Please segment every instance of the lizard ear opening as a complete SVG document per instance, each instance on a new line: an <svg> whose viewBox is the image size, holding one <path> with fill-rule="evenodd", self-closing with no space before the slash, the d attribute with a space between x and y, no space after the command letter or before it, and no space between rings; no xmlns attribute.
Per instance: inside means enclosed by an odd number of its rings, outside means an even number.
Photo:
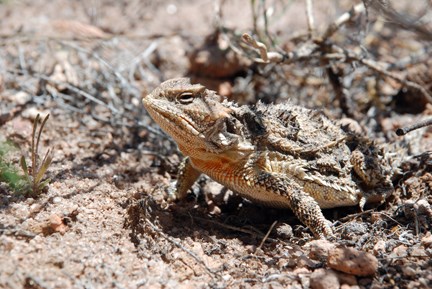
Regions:
<svg viewBox="0 0 432 289"><path fill-rule="evenodd" d="M179 94L177 98L178 101L182 104L188 104L193 102L194 98L194 96L192 92L184 92L180 94Z"/></svg>

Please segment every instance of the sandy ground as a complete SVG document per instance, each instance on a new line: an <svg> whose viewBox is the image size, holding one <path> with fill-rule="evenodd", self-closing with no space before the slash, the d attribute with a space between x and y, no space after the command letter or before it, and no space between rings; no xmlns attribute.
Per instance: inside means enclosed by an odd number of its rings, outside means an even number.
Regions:
<svg viewBox="0 0 432 289"><path fill-rule="evenodd" d="M360 125L379 142L395 143L404 147L400 172L395 180L396 192L382 205L361 213L357 207L325 210L326 217L334 222L337 236L335 241L318 241L289 211L260 207L233 195L205 176L194 185L188 202L177 204L168 203L168 195L182 157L172 140L159 130L142 107L140 99L165 79L187 75L242 103L290 101L313 108L319 108L336 120L344 116L320 63L300 62L285 66L256 66L246 57L240 57L228 49L226 35L233 38L253 28L251 3L247 1L225 1L218 18L214 1L59 1L0 1L0 144L10 140L17 148L8 152L3 161L18 167L21 154L29 158L33 122L37 114L51 114L41 137L40 154L52 148L53 161L47 174L51 181L44 191L32 197L14 191L4 182L0 182L0 288L352 288L431 288L432 284L431 190L432 186L431 129L424 129L404 138L395 136L394 129L432 115L432 107L420 101L403 102L410 91L394 80L369 73L362 67L349 69L346 86L358 112ZM270 22L269 30L276 35L280 49L293 49L298 43L295 36L307 33L306 13L303 1L266 1ZM383 61L395 61L427 46L412 33L396 32L371 22L367 48ZM314 6L316 26L321 29L350 7L348 1L321 1ZM355 46L357 37L363 35L363 22L349 24L334 38L336 42L345 41ZM417 69L425 89L432 83L432 75L411 63L407 69ZM421 6L415 0L410 7L400 7L416 14ZM217 24L227 28L223 35L215 34Z"/></svg>

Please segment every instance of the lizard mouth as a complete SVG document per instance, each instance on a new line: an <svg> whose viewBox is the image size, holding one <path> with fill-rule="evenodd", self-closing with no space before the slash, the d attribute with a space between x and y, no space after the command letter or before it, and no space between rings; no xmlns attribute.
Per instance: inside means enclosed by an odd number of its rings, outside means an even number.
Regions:
<svg viewBox="0 0 432 289"><path fill-rule="evenodd" d="M155 121L163 128L176 135L178 134L189 133L202 138L206 137L196 129L193 122L181 113L171 109L166 109L161 105L155 104L150 100L144 97L143 102L145 107Z"/></svg>

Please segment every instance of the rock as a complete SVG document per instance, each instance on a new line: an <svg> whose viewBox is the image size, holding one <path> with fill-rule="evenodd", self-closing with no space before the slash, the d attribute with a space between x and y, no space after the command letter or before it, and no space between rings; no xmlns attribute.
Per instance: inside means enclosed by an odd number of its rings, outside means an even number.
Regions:
<svg viewBox="0 0 432 289"><path fill-rule="evenodd" d="M342 118L339 122L340 125L345 132L347 132L355 134L363 134L364 132L362 128L359 123L355 120L350 118Z"/></svg>
<svg viewBox="0 0 432 289"><path fill-rule="evenodd" d="M410 278L415 278L417 274L416 270L413 268L409 266L403 266L402 268L402 272L404 276L406 276Z"/></svg>
<svg viewBox="0 0 432 289"><path fill-rule="evenodd" d="M428 235L424 236L421 240L421 244L426 248L432 247L432 234L429 233Z"/></svg>
<svg viewBox="0 0 432 289"><path fill-rule="evenodd" d="M373 251L375 255L377 255L381 253L385 253L386 251L386 242L383 240L379 240L374 246Z"/></svg>
<svg viewBox="0 0 432 289"><path fill-rule="evenodd" d="M353 286L358 285L356 277L353 275L340 272L337 272L337 273L341 286L344 285Z"/></svg>
<svg viewBox="0 0 432 289"><path fill-rule="evenodd" d="M399 246L393 249L391 255L392 258L399 257L397 258L406 257L408 253L408 247L404 245L399 245Z"/></svg>
<svg viewBox="0 0 432 289"><path fill-rule="evenodd" d="M232 89L233 89L232 85L229 81L225 81L221 83L220 82L218 89L218 93L221 95L227 96L231 96L232 94Z"/></svg>
<svg viewBox="0 0 432 289"><path fill-rule="evenodd" d="M14 100L16 104L20 105L24 105L31 101L32 100L32 96L26 92L24 91L18 91L13 97Z"/></svg>
<svg viewBox="0 0 432 289"><path fill-rule="evenodd" d="M427 258L428 256L428 255L425 249L419 246L410 247L412 248L412 249L410 253L411 256L416 256L418 258Z"/></svg>
<svg viewBox="0 0 432 289"><path fill-rule="evenodd" d="M52 231L53 232L58 232L62 234L64 234L68 229L67 225L64 224L63 220L64 219L59 216L60 215L54 214L50 216L49 221L49 227ZM51 232L46 231L46 233L48 233L49 234Z"/></svg>
<svg viewBox="0 0 432 289"><path fill-rule="evenodd" d="M189 72L194 75L203 77L220 78L229 78L247 69L251 65L251 61L248 58L240 56L231 49L229 49L229 43L218 30L207 37L202 45L190 54L189 60L190 60Z"/></svg>
<svg viewBox="0 0 432 289"><path fill-rule="evenodd" d="M48 23L49 26L45 29L53 34L61 35L62 37L79 38L77 39L86 38L101 38L101 39L109 37L109 34L108 34L96 26L89 24L84 23L77 20L53 20Z"/></svg>
<svg viewBox="0 0 432 289"><path fill-rule="evenodd" d="M378 261L375 256L367 252L360 251L353 248L342 247L340 248L335 248L329 252L329 256L327 262L329 267L336 270L346 273L358 276L367 276L375 274L378 268Z"/></svg>
<svg viewBox="0 0 432 289"><path fill-rule="evenodd" d="M9 252L13 250L16 245L15 246L14 239L9 237L9 236L2 235L1 237L0 235L0 244L4 252Z"/></svg>
<svg viewBox="0 0 432 289"><path fill-rule="evenodd" d="M351 286L347 284L342 284L340 287L340 289L349 289L360 288L357 286Z"/></svg>
<svg viewBox="0 0 432 289"><path fill-rule="evenodd" d="M328 256L329 251L334 249L336 246L335 244L327 240L313 240L305 245L305 250L309 251L308 255L310 259L317 260L326 260Z"/></svg>
<svg viewBox="0 0 432 289"><path fill-rule="evenodd" d="M383 218L382 214L374 212L374 213L371 214L371 222L374 223L378 222L383 220Z"/></svg>
<svg viewBox="0 0 432 289"><path fill-rule="evenodd" d="M412 219L416 218L421 215L432 216L432 208L428 201L425 199L421 199L417 201L414 201L410 200L405 202L405 206L403 207L404 213L406 217Z"/></svg>
<svg viewBox="0 0 432 289"><path fill-rule="evenodd" d="M313 289L339 289L340 287L339 279L337 274L335 271L331 270L317 269L311 274L310 283L310 287Z"/></svg>
<svg viewBox="0 0 432 289"><path fill-rule="evenodd" d="M359 222L348 222L344 227L343 232L342 230L343 235L349 238L352 238L352 236L357 236L366 234L368 231L367 225L365 223Z"/></svg>
<svg viewBox="0 0 432 289"><path fill-rule="evenodd" d="M17 218L20 219L24 220L29 218L30 212L27 205L21 203L17 203L12 206L11 215L12 215Z"/></svg>
<svg viewBox="0 0 432 289"><path fill-rule="evenodd" d="M157 47L155 47L155 51L150 56L151 61L156 67L162 71L167 71L165 76L167 79L177 77L180 75L184 75L188 74L189 60L186 54L190 49L189 45L186 40L178 35L168 37L164 37L158 41Z"/></svg>
<svg viewBox="0 0 432 289"><path fill-rule="evenodd" d="M278 226L277 225L276 231L278 235L280 238L289 239L293 237L293 231L292 227L288 224L285 223Z"/></svg>
<svg viewBox="0 0 432 289"><path fill-rule="evenodd" d="M429 204L428 200L424 199L421 199L417 201L414 207L417 211L419 216L420 215L426 215L432 217L432 208L431 204Z"/></svg>
<svg viewBox="0 0 432 289"><path fill-rule="evenodd" d="M21 113L21 116L26 119L30 119L33 121L36 117L39 113L42 119L46 118L45 117L48 113L48 111L44 111L37 109L39 108L34 107L30 107L26 109Z"/></svg>

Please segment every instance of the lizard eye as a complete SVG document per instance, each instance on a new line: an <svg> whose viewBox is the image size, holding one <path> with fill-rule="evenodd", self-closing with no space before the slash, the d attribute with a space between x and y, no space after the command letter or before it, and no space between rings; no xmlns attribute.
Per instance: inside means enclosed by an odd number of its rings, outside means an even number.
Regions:
<svg viewBox="0 0 432 289"><path fill-rule="evenodd" d="M193 102L194 97L193 93L189 92L182 92L177 98L179 102L183 104L188 104Z"/></svg>

